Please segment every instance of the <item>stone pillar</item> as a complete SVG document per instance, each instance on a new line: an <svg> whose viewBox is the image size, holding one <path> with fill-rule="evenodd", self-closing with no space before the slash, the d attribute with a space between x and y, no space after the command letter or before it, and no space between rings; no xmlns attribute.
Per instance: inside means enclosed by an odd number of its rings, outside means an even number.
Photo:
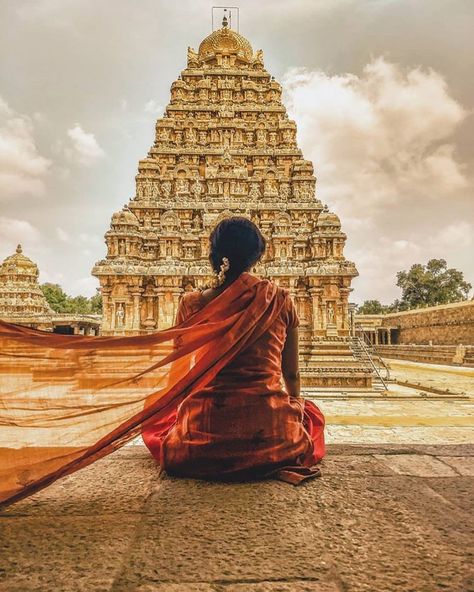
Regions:
<svg viewBox="0 0 474 592"><path fill-rule="evenodd" d="M178 309L179 301L182 292L182 288L173 288L172 290L173 306L173 325L175 322Z"/></svg>
<svg viewBox="0 0 474 592"><path fill-rule="evenodd" d="M166 296L169 292L169 288L159 287L155 289L157 304L157 326L158 330L162 330L168 328L170 325L167 312L167 307Z"/></svg>
<svg viewBox="0 0 474 592"><path fill-rule="evenodd" d="M349 294L351 290L350 288L340 288L341 300L341 316L340 329L342 329L344 335L348 335L350 330L349 315L349 304L348 300L349 298Z"/></svg>
<svg viewBox="0 0 474 592"><path fill-rule="evenodd" d="M141 324L140 313L141 295L144 289L140 288L135 288L131 291L132 301L132 313L131 328L134 332L139 333Z"/></svg>
<svg viewBox="0 0 474 592"><path fill-rule="evenodd" d="M311 334L312 340L316 340L318 337L321 331L325 326L325 320L321 310L322 303L321 302L321 296L323 289L314 287L309 289L309 292L311 296L312 306L312 315Z"/></svg>
<svg viewBox="0 0 474 592"><path fill-rule="evenodd" d="M145 305L146 316L145 320L143 324L147 331L151 332L159 328L159 319L155 318L154 310L155 308L155 300L158 300L158 296L156 295L157 291L156 288L152 293L151 289L144 293L144 297ZM156 316L159 316L159 311L158 313Z"/></svg>
<svg viewBox="0 0 474 592"><path fill-rule="evenodd" d="M351 338L356 336L355 315L355 311L356 305L354 304L348 304L348 314L349 322L350 334Z"/></svg>
<svg viewBox="0 0 474 592"><path fill-rule="evenodd" d="M113 331L113 305L110 299L111 288L103 286L101 290L103 308L102 325L102 333L106 335Z"/></svg>

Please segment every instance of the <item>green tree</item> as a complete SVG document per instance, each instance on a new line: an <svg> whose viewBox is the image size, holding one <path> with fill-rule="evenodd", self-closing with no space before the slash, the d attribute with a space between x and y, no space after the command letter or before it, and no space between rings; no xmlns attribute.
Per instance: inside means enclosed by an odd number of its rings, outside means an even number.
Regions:
<svg viewBox="0 0 474 592"><path fill-rule="evenodd" d="M60 285L51 283L43 283L40 287L48 303L53 310L60 313L65 312L70 312L67 310L68 302L68 296L63 290Z"/></svg>
<svg viewBox="0 0 474 592"><path fill-rule="evenodd" d="M363 304L359 306L357 310L357 314L381 314L385 312L387 307L383 305L377 300L365 300Z"/></svg>
<svg viewBox="0 0 474 592"><path fill-rule="evenodd" d="M387 306L387 313L392 312L398 312L408 310L409 308L408 304L404 302L402 302L398 299L396 299L393 303Z"/></svg>
<svg viewBox="0 0 474 592"><path fill-rule="evenodd" d="M462 272L453 268L448 268L445 259L430 259L426 265L415 264L407 271L401 271L397 273L397 286L402 289L402 295L398 305L398 310L449 303L467 299L469 292L472 287L470 283L466 282Z"/></svg>
<svg viewBox="0 0 474 592"><path fill-rule="evenodd" d="M52 309L56 312L60 313L83 314L102 314L102 298L98 289L96 294L90 298L81 295L73 297L68 296L59 284L45 283L40 286L47 301Z"/></svg>
<svg viewBox="0 0 474 592"><path fill-rule="evenodd" d="M91 307L89 299L84 296L80 295L75 297L69 297L68 300L67 306L69 310L67 312L79 314L89 314L91 311Z"/></svg>
<svg viewBox="0 0 474 592"><path fill-rule="evenodd" d="M102 301L102 297L98 288L97 291L95 295L90 298L90 308L91 306L90 312L93 314L102 314L103 308Z"/></svg>

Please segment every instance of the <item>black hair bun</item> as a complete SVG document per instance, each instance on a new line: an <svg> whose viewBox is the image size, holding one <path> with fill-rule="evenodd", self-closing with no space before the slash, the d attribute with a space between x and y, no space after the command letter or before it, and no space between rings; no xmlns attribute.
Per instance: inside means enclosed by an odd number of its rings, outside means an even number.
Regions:
<svg viewBox="0 0 474 592"><path fill-rule="evenodd" d="M226 275L226 279L235 278L243 272L252 268L259 260L265 251L266 241L258 227L250 220L244 217L238 216L234 216L223 219L212 231L210 237L210 253L209 257L212 267L215 272L219 272L223 257L229 258L230 268Z"/></svg>

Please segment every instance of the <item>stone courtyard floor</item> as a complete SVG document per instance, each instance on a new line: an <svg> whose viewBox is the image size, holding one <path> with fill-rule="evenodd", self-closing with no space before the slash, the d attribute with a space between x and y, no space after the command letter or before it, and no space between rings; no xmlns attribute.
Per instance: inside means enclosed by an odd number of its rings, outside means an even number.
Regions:
<svg viewBox="0 0 474 592"><path fill-rule="evenodd" d="M346 392L322 393L313 389L306 393L324 412L327 422L327 443L346 443L449 444L474 443L474 368L463 368L423 364L398 360L385 360L391 365L391 377L399 382L389 382L388 394L358 392L354 393ZM414 387L406 387L405 382L414 385Z"/></svg>
<svg viewBox="0 0 474 592"><path fill-rule="evenodd" d="M387 395L360 393L307 393L323 408L328 420L328 453L322 464L322 476L297 488L277 481L231 484L172 479L161 474L143 446L132 444L0 513L0 592L267 592L399 592L474 591L472 494L474 483L474 443L469 375L449 366L452 395L436 395L422 387L443 384L443 371L391 360L394 375L424 382L417 389L391 384Z"/></svg>

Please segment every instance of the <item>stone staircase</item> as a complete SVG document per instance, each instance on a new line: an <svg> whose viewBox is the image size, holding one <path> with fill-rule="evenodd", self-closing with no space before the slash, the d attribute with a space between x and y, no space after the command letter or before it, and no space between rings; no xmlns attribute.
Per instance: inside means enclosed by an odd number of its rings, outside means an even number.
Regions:
<svg viewBox="0 0 474 592"><path fill-rule="evenodd" d="M416 344L400 344L398 345L379 345L375 346L375 350L378 355L383 357L432 364L450 365L474 367L474 346L456 345L438 345Z"/></svg>
<svg viewBox="0 0 474 592"><path fill-rule="evenodd" d="M301 343L300 359L302 382L303 386L327 390L336 390L340 391L351 390L372 390L372 384L373 372L367 363L355 356L351 348L351 342L346 338L334 337L309 344Z"/></svg>
<svg viewBox="0 0 474 592"><path fill-rule="evenodd" d="M388 366L383 360L373 349L368 347L366 343L358 337L352 337L350 341L350 347L355 357L372 370L372 386L373 390L381 392L386 392L388 388L387 384L390 380L390 371Z"/></svg>

